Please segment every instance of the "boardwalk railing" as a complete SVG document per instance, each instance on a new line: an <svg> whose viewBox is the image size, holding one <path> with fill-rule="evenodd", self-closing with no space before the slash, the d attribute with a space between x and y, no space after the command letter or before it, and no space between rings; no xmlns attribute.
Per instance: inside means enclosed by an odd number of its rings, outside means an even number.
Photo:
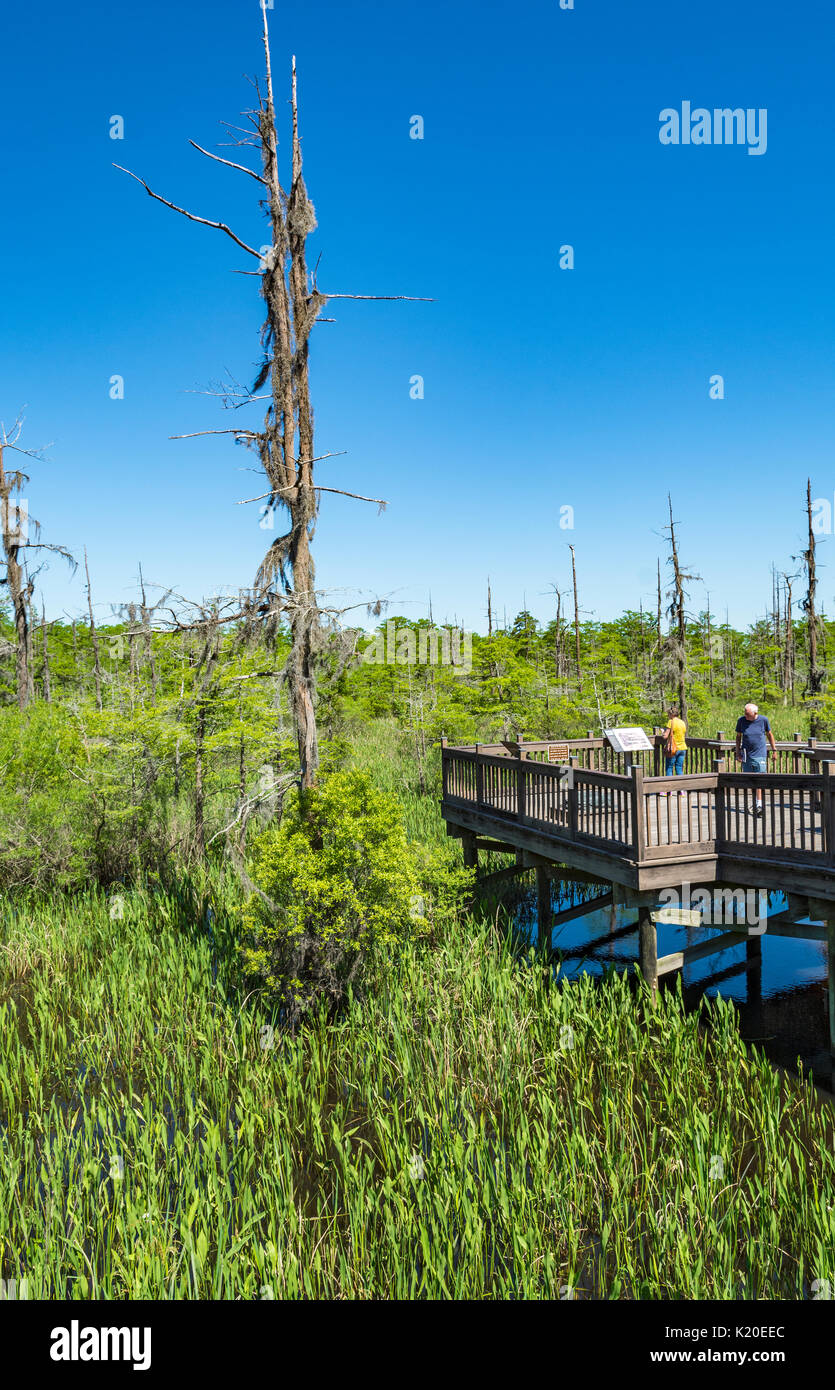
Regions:
<svg viewBox="0 0 835 1390"><path fill-rule="evenodd" d="M443 802L450 807L467 808L500 820L526 826L552 839L591 847L641 863L718 854L779 858L785 861L835 866L835 778L830 772L835 749L817 745L778 744L780 759L798 759L805 770L746 775L727 770L723 760L714 758L714 770L673 777L647 776L640 763L620 771L601 771L580 764L600 755L602 740L582 740L559 746L559 753L569 752L569 762L547 762L550 744L497 745L442 749ZM699 756L702 745L718 751L723 741L692 741Z"/></svg>
<svg viewBox="0 0 835 1390"><path fill-rule="evenodd" d="M627 771L625 755L616 752L606 739L589 734L584 738L557 740L524 741L475 746L482 752L517 757L520 749L528 759L543 761L553 760L554 750L568 749L568 757L577 759L577 766L586 770L621 773ZM777 756L771 761L775 772L797 775L806 772L814 772L820 759L835 760L835 743L823 743L811 738L803 741L801 733L796 733L792 741L777 741ZM684 773L712 773L717 758L725 758L729 772L741 771L741 766L734 761L735 739L718 730L716 738L688 737L684 765ZM653 750L630 754L630 761L641 766L646 775L661 776L664 771L663 732L657 728L652 734Z"/></svg>

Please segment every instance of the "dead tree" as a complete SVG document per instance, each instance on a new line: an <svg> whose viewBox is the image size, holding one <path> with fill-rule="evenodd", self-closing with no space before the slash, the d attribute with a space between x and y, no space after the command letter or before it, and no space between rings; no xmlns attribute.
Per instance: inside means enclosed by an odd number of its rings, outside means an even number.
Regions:
<svg viewBox="0 0 835 1390"><path fill-rule="evenodd" d="M87 592L89 623L93 657L96 700L97 711L102 712L102 683L99 646L98 637L94 620L89 570L86 547L84 553L84 561L87 584Z"/></svg>
<svg viewBox="0 0 835 1390"><path fill-rule="evenodd" d="M46 703L51 703L51 678L48 639L48 628L45 616L45 611L42 605L41 637L42 641L42 661L43 665L42 676L42 688L43 698Z"/></svg>
<svg viewBox="0 0 835 1390"><path fill-rule="evenodd" d="M29 575L26 560L28 550L57 552L75 568L75 562L71 554L62 546L32 541L31 534L40 535L40 525L29 515L21 493L30 476L19 469L7 470L4 459L5 450L10 450L34 459L40 459L40 453L19 448L18 442L22 431L22 418L18 417L10 434L0 424L0 538L5 571L0 583L9 589L16 637L16 678L18 706L24 710L32 700L34 692L31 607L36 575Z"/></svg>
<svg viewBox="0 0 835 1390"><path fill-rule="evenodd" d="M686 624L686 596L685 583L692 581L700 581L700 576L682 571L679 559L671 499L668 493L669 524L666 528L669 532L671 552L669 560L673 573L673 586L668 595L671 601L667 611L675 629L675 635L671 644L677 685L679 709L681 718L686 721L687 716L686 685L687 665Z"/></svg>
<svg viewBox="0 0 835 1390"><path fill-rule="evenodd" d="M820 694L824 683L825 672L819 665L818 656L819 619L816 608L817 579L816 572L816 540L812 522L811 480L807 478L807 500L808 548L802 553L807 575L807 593L802 605L807 617L808 666L806 695L810 702L811 712L810 729L812 736L816 736L818 724L816 697Z"/></svg>
<svg viewBox="0 0 835 1390"><path fill-rule="evenodd" d="M785 635L783 689L788 692L792 707L795 707L795 669L796 665L794 631L792 612L792 585L798 575L784 573L785 593L784 627Z"/></svg>
<svg viewBox="0 0 835 1390"><path fill-rule="evenodd" d="M658 674L659 704L662 709L664 705L664 637L662 627L662 595L660 557L657 557L657 593L656 626L658 662Z"/></svg>
<svg viewBox="0 0 835 1390"><path fill-rule="evenodd" d="M582 677L578 599L575 554L574 545L569 545L572 557L572 567L574 610L575 652L578 687L578 694L582 694Z"/></svg>
<svg viewBox="0 0 835 1390"><path fill-rule="evenodd" d="M320 493L331 492L384 506L382 500L315 483L313 464L334 454L315 455L309 372L309 341L313 327L330 299L407 299L413 296L324 293L307 267L306 242L317 223L303 175L299 134L295 58L291 70L291 167L289 189L282 185L279 169L278 140L266 6L262 4L265 87L255 84L258 108L244 114L249 128L239 128L233 144L256 148L260 159L260 171L212 153L191 142L203 155L248 175L260 185L270 231L270 245L256 250L222 222L199 217L153 192L143 179L138 179L150 196L190 219L222 231L259 264L244 274L259 275L267 314L262 329L263 362L251 388L226 388L220 393L229 407L267 400L263 428L195 432L231 434L258 455L269 489L245 503L264 502L270 518L277 510L287 515L287 531L272 543L256 574L253 593L241 616L262 622L271 636L283 620L289 624L291 645L285 673L294 717L302 788L312 785L319 759L315 706L316 694L315 656L320 635L320 611L317 600L312 547Z"/></svg>
<svg viewBox="0 0 835 1390"><path fill-rule="evenodd" d="M152 615L155 610L167 597L167 591L153 608L148 606L142 568L140 563L139 568L139 576L141 592L141 598L140 615L144 637L145 659L148 666L151 680L151 704L156 705L157 685L157 679L152 640Z"/></svg>

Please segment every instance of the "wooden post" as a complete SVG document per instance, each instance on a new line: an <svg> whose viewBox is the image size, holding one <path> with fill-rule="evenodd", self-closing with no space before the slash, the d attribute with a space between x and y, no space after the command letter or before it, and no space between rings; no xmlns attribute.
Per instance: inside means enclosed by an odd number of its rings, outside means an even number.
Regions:
<svg viewBox="0 0 835 1390"><path fill-rule="evenodd" d="M524 825L526 817L526 792L525 769L526 755L520 745L519 752L519 765L517 771L517 819Z"/></svg>
<svg viewBox="0 0 835 1390"><path fill-rule="evenodd" d="M547 870L539 865L536 869L536 885L538 932L540 946L550 945L552 930L552 922L550 880Z"/></svg>
<svg viewBox="0 0 835 1390"><path fill-rule="evenodd" d="M652 1004L656 1004L658 985L658 968L656 926L652 919L651 910L647 907L640 907L639 913L640 970L645 984L650 992Z"/></svg>
<svg viewBox="0 0 835 1390"><path fill-rule="evenodd" d="M478 868L478 851L476 845L476 836L474 832L465 832L461 835L463 859L465 866L470 867Z"/></svg>
<svg viewBox="0 0 835 1390"><path fill-rule="evenodd" d="M829 916L827 920L828 966L828 1003L829 1025L829 1044L830 1052L835 1060L835 917Z"/></svg>
<svg viewBox="0 0 835 1390"><path fill-rule="evenodd" d="M800 752L795 750L792 754L793 764L793 770L794 774L798 774L800 771ZM802 733L796 731L793 736L795 744L799 744L802 739Z"/></svg>
<svg viewBox="0 0 835 1390"><path fill-rule="evenodd" d="M483 766L479 760L479 751L480 745L476 742L474 749L476 760L476 802L477 806L481 806L483 799Z"/></svg>
<svg viewBox="0 0 835 1390"><path fill-rule="evenodd" d="M572 777L567 790L568 806L568 821L569 835L572 840L576 840L578 821L578 790L576 778ZM571 756L569 762L572 769L577 769L578 761L576 756Z"/></svg>
<svg viewBox="0 0 835 1390"><path fill-rule="evenodd" d="M762 937L758 935L753 935L749 934L746 940L746 958L748 970L755 969L759 970L761 976L761 949ZM753 991L749 981L748 991L750 1003L750 997Z"/></svg>
<svg viewBox="0 0 835 1390"><path fill-rule="evenodd" d="M631 782L630 793L632 809L632 837L636 862L641 862L646 841L644 792L643 785L643 769L635 764L631 769Z"/></svg>
<svg viewBox="0 0 835 1390"><path fill-rule="evenodd" d="M716 781L714 797L715 837L717 845L726 840L725 795L724 787L720 782L720 775L726 771L725 758L719 757L714 759L714 772L716 776Z"/></svg>
<svg viewBox="0 0 835 1390"><path fill-rule="evenodd" d="M823 831L823 843L822 847L830 864L835 864L835 803L832 773L832 761L824 760L819 764L823 778L823 788L821 796L821 816Z"/></svg>

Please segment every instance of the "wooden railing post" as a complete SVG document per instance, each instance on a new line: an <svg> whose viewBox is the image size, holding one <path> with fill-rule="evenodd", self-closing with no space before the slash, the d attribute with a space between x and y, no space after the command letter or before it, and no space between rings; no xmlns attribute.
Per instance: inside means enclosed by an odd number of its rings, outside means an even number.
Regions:
<svg viewBox="0 0 835 1390"><path fill-rule="evenodd" d="M569 778L567 791L568 805L568 823L570 838L576 839L578 824L578 791L576 775ZM578 768L578 760L576 754L569 759L571 769L576 772Z"/></svg>
<svg viewBox="0 0 835 1390"><path fill-rule="evenodd" d="M794 774L799 774L800 770L800 755L799 751L792 751L793 769ZM802 733L796 731L793 736L795 744L799 744L802 740Z"/></svg>
<svg viewBox="0 0 835 1390"><path fill-rule="evenodd" d="M659 727L653 726L653 775L656 776L661 775L660 762L661 753L660 734Z"/></svg>
<svg viewBox="0 0 835 1390"><path fill-rule="evenodd" d="M479 808L482 804L483 800L483 766L480 761L480 755L479 750L480 746L477 742L474 746L474 750L476 761L476 803Z"/></svg>
<svg viewBox="0 0 835 1390"><path fill-rule="evenodd" d="M824 847L826 856L829 863L835 863L835 787L832 775L832 763L829 759L820 763L823 780L823 789L821 797L821 812L824 829Z"/></svg>
<svg viewBox="0 0 835 1390"><path fill-rule="evenodd" d="M643 781L643 769L635 764L631 769L631 782L630 793L632 805L632 815L633 843L636 861L640 862L643 856L643 850L646 844L645 821L645 811Z"/></svg>
<svg viewBox="0 0 835 1390"><path fill-rule="evenodd" d="M520 823L524 824L526 817L526 769L525 765L526 761L526 756L524 751L520 746L519 751L519 765L517 771L517 818Z"/></svg>
<svg viewBox="0 0 835 1390"><path fill-rule="evenodd" d="M726 763L723 757L714 758L714 772L716 777L714 795L715 839L716 845L726 840L725 795L725 790L720 781L720 775L726 771Z"/></svg>

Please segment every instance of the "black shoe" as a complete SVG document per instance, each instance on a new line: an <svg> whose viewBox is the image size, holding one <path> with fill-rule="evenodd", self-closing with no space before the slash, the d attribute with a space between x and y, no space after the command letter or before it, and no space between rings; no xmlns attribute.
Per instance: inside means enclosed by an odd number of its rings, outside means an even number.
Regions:
<svg viewBox="0 0 835 1390"><path fill-rule="evenodd" d="M763 812L761 806L757 805L754 809L753 813L755 817L762 816Z"/></svg>

